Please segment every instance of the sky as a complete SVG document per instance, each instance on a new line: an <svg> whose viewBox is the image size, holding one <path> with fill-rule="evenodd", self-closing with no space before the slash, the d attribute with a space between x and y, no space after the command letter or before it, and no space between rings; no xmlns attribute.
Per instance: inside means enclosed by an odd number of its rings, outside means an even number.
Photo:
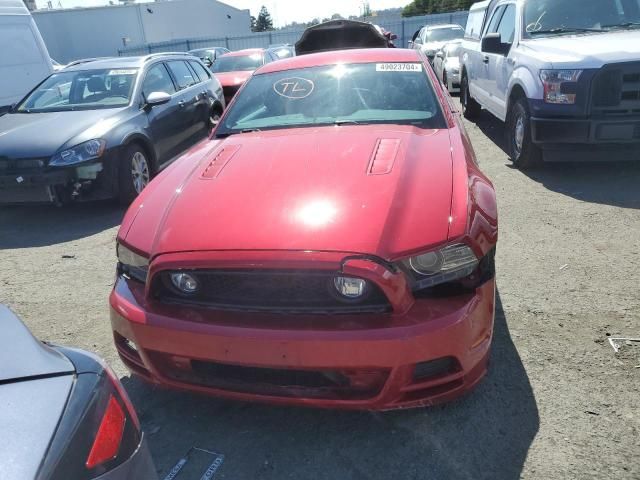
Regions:
<svg viewBox="0 0 640 480"><path fill-rule="evenodd" d="M265 5L270 11L276 27L281 27L294 21L306 22L316 18L322 19L338 13L345 17L352 15L359 15L363 4L363 0L219 0L234 7L242 9L249 9L252 15L257 16L261 6ZM109 4L108 0L52 0L53 7L58 9L60 5L65 8L98 6ZM411 0L368 0L373 11L389 8L402 7L408 4ZM37 7L46 8L47 0L37 0Z"/></svg>

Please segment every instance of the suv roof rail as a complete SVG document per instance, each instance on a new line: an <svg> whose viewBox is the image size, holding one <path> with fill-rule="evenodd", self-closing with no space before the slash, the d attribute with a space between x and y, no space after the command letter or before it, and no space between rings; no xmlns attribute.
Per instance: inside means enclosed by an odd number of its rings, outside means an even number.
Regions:
<svg viewBox="0 0 640 480"><path fill-rule="evenodd" d="M91 58L87 58L75 60L71 62L64 66L64 68L65 68L82 64L100 60L110 59L115 58L119 58L117 57L89 57Z"/></svg>
<svg viewBox="0 0 640 480"><path fill-rule="evenodd" d="M144 62L148 61L160 56L193 56L187 52L159 52L157 53L153 53L146 56Z"/></svg>

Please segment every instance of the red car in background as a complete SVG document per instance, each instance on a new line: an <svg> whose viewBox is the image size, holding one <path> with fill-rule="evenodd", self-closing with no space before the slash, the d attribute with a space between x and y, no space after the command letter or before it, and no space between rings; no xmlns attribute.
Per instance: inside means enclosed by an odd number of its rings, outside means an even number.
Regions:
<svg viewBox="0 0 640 480"><path fill-rule="evenodd" d="M228 53L215 60L211 67L211 70L222 86L227 106L241 87L251 76L255 70L259 68L265 64L279 59L276 54L268 50L262 49L247 49Z"/></svg>
<svg viewBox="0 0 640 480"><path fill-rule="evenodd" d="M480 170L457 110L421 52L403 49L367 49L310 54L265 65L254 74L222 118L209 141L200 144L158 176L131 206L118 233L118 277L110 298L115 343L122 360L136 375L166 386L235 399L310 406L380 410L430 405L453 399L476 385L486 372L492 338L495 303L494 256L498 232L495 190Z"/></svg>

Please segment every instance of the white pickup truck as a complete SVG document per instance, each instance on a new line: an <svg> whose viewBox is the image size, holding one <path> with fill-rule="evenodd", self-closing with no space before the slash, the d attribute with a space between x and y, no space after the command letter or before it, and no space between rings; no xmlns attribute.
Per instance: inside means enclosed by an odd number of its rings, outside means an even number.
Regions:
<svg viewBox="0 0 640 480"><path fill-rule="evenodd" d="M640 160L640 0L491 0L474 4L471 8L460 53L461 73L461 101L465 118L475 118L483 107L505 123L508 153L516 166L523 169L534 167L545 161L598 160Z"/></svg>

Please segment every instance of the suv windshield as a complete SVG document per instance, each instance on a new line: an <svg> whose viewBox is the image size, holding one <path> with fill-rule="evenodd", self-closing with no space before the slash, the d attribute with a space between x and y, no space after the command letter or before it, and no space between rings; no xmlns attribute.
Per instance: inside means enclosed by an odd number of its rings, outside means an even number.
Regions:
<svg viewBox="0 0 640 480"><path fill-rule="evenodd" d="M456 39L461 39L464 35L464 30L460 27L453 27L449 28L439 28L428 32L426 42L437 42L448 41Z"/></svg>
<svg viewBox="0 0 640 480"><path fill-rule="evenodd" d="M217 133L220 136L251 130L257 130L328 125L388 123L413 125L423 128L447 128L431 85L428 80L421 63L369 63L365 64L344 64L285 71L254 76L240 93Z"/></svg>
<svg viewBox="0 0 640 480"><path fill-rule="evenodd" d="M55 73L48 78L17 106L15 111L23 113L76 110L87 110L122 107L127 106L130 102L138 72L138 68L126 68L124 69L103 69L63 72Z"/></svg>
<svg viewBox="0 0 640 480"><path fill-rule="evenodd" d="M122 69L103 69L63 72L55 73L48 78L17 106L15 111L23 113L34 113L41 112L114 108L127 106L130 102L138 72L138 68L124 68Z"/></svg>
<svg viewBox="0 0 640 480"><path fill-rule="evenodd" d="M239 71L253 71L263 65L263 54L252 54L254 55L234 56L225 56L221 57L215 61L212 67L212 71L215 73L219 73Z"/></svg>
<svg viewBox="0 0 640 480"><path fill-rule="evenodd" d="M525 38L536 38L541 36L578 33L595 31L599 32L622 28L640 28L640 0L528 0L525 5L524 12Z"/></svg>

